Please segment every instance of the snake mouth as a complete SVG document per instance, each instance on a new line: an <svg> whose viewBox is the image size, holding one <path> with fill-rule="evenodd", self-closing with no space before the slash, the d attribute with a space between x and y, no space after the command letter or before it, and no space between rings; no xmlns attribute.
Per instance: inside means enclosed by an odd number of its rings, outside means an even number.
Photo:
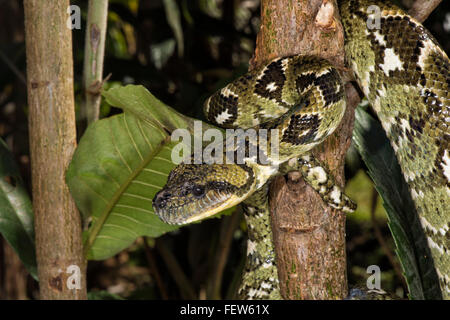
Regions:
<svg viewBox="0 0 450 320"><path fill-rule="evenodd" d="M167 191L163 190L157 193L153 201L153 208L157 216L165 223L175 225L182 225L191 223L205 219L214 215L241 202L243 198L232 194L214 192L210 192L200 199L186 199L182 200L178 203L175 198L170 198L171 193Z"/></svg>

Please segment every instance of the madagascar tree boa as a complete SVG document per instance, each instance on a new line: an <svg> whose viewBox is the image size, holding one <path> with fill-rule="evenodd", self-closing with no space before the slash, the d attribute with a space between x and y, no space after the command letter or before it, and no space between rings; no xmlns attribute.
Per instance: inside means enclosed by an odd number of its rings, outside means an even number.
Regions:
<svg viewBox="0 0 450 320"><path fill-rule="evenodd" d="M330 206L350 213L355 206L334 183L325 166L308 152L331 134L341 121L346 105L344 86L338 71L327 61L317 57L296 55L277 59L239 78L214 94L205 102L205 112L209 121L223 128L238 128L275 129L279 148L277 158L270 147L271 143L256 146L261 156L245 157L242 164L229 164L230 153L223 153L223 163L180 164L170 173L166 186L154 197L153 206L158 216L167 223L182 224L200 220L242 202L248 227L247 261L239 294L244 299L281 299L273 246L267 196L268 182L274 176L292 170L299 170L305 179ZM347 65L353 70L358 83L377 115L391 142L419 215L420 222L427 237L444 299L450 299L450 187L449 127L450 119L450 63L448 57L430 33L418 22L393 5L378 1L350 0L341 2L340 11L345 33L345 48ZM381 10L379 27L371 28L366 23L373 13L368 7L377 5ZM248 150L253 145L251 139L245 139L244 149ZM274 130L270 130L269 137L274 136Z"/></svg>

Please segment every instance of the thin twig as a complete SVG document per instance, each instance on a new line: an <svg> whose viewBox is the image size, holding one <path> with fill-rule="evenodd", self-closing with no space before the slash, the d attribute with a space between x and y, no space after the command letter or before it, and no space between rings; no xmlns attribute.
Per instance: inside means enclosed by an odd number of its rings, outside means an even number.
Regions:
<svg viewBox="0 0 450 320"><path fill-rule="evenodd" d="M230 282L228 286L227 291L225 297L226 300L234 300L238 299L238 290L240 283L241 282L244 269L245 268L246 258L245 253L240 259L239 265L237 266Z"/></svg>
<svg viewBox="0 0 450 320"><path fill-rule="evenodd" d="M156 247L158 251L165 263L168 269L179 289L183 299L189 299L191 300L196 299L195 291L191 283L183 271L175 257L166 246L163 240L157 238L156 243Z"/></svg>
<svg viewBox="0 0 450 320"><path fill-rule="evenodd" d="M143 237L143 238L145 253L150 272L151 274L154 278L161 294L162 299L164 300L168 300L168 297L167 290L161 278L152 250L148 245L147 241L147 237Z"/></svg>
<svg viewBox="0 0 450 320"><path fill-rule="evenodd" d="M241 217L240 211L236 210L232 215L223 219L221 223L221 229L218 247L216 253L214 260L214 268L208 288L208 299L221 299L221 289L224 269L226 264L232 241L234 232L238 226L240 221Z"/></svg>
<svg viewBox="0 0 450 320"><path fill-rule="evenodd" d="M398 263L386 242L383 236L379 226L376 219L375 215L377 203L378 194L374 187L372 190L371 219L374 230L375 236L377 240L382 248L394 270L397 276L402 282L404 288L408 287L407 286L402 271Z"/></svg>
<svg viewBox="0 0 450 320"><path fill-rule="evenodd" d="M27 84L26 79L24 75L14 64L1 50L0 52L0 57L3 61L11 70L26 86Z"/></svg>
<svg viewBox="0 0 450 320"><path fill-rule="evenodd" d="M105 43L107 24L108 4L108 0L89 0L88 7L88 14L86 31L84 59L83 82L85 98L85 102L83 106L88 124L98 120L100 107L101 97L98 86L102 84L103 64Z"/></svg>
<svg viewBox="0 0 450 320"><path fill-rule="evenodd" d="M420 0L416 0L411 7L408 12L410 15L420 22L424 22L433 11L440 3L443 0L426 0L428 1Z"/></svg>

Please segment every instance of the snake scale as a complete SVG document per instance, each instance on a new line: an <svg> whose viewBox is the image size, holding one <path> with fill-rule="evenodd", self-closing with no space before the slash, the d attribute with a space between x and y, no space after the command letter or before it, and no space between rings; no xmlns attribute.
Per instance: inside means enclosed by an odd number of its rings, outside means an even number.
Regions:
<svg viewBox="0 0 450 320"><path fill-rule="evenodd" d="M276 59L242 76L215 93L205 103L205 114L210 122L224 128L243 128L270 129L270 138L276 133L278 151L277 158L267 142L266 146L255 145L267 161L263 163L259 157L244 156L243 163L232 164L229 152L223 154L222 163L180 164L173 169L164 188L154 197L153 206L157 215L167 223L184 224L203 219L242 202L248 228L247 259L239 294L242 299L281 299L270 225L267 192L271 177L298 169L306 180L330 206L351 213L355 206L336 185L331 174L309 151L319 144L337 128L346 108L344 85L338 71L327 61L317 57L298 55ZM359 85L378 117L393 147L417 210L423 230L426 234L444 299L450 299L450 182L450 130L450 61L433 36L417 21L395 6L384 2L360 0L349 0L340 2L340 11L345 34L346 62L353 72ZM381 9L379 28L370 28L366 22L375 17L369 7L375 5ZM246 150L256 143L244 137ZM235 146L234 154L240 149Z"/></svg>

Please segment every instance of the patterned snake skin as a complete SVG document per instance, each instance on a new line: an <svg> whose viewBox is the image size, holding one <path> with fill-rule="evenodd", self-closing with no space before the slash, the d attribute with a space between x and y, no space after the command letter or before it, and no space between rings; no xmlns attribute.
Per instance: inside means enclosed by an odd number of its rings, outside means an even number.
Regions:
<svg viewBox="0 0 450 320"><path fill-rule="evenodd" d="M180 164L171 172L166 185L154 198L153 206L157 215L167 223L184 224L203 219L242 202L249 232L246 265L239 293L242 299L281 299L280 293L270 223L267 195L267 185L274 176L298 169L306 180L330 206L346 212L354 211L354 205L334 183L334 179L323 165L308 152L332 133L340 123L346 106L344 86L338 72L325 60L310 56L292 56L277 59L239 78L217 92L205 102L205 113L210 122L224 128L238 128L271 129L268 140L276 133L279 149L277 158L270 150L270 142L264 147L243 135L245 151L255 146L262 156L257 157L245 156L242 164L232 164L239 147L223 153L222 164ZM449 250L450 232L450 164L449 151L450 133L448 128L450 121L450 61L429 32L419 23L396 7L382 2L350 0L341 2L340 8L345 34L345 47L347 62L352 69L359 85L381 121L395 151L418 212L421 224L426 234L440 283L443 298L450 299L450 254ZM379 28L368 28L366 22L373 17L368 7L375 5L382 9Z"/></svg>

